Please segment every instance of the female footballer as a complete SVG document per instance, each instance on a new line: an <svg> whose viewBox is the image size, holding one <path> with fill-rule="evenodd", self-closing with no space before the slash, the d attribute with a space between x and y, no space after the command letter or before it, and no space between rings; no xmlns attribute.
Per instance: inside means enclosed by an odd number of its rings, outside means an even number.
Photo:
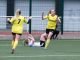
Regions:
<svg viewBox="0 0 80 60"><path fill-rule="evenodd" d="M33 46L35 42L35 37L34 39L33 35L29 34L28 35L25 41L24 42L24 46L26 46L27 45L32 47Z"/></svg>
<svg viewBox="0 0 80 60"><path fill-rule="evenodd" d="M58 18L58 17L55 12L55 10L50 10L48 14L45 16L44 15L44 11L42 14L42 20L47 19L48 21L47 25L46 30L47 39L45 45L45 50L47 48L50 42L50 39L54 32L55 31Z"/></svg>
<svg viewBox="0 0 80 60"><path fill-rule="evenodd" d="M27 25L27 21L25 17L21 15L21 10L19 9L17 9L14 17L10 19L12 20L8 20L10 21L8 22L12 24L12 34L13 38L12 43L12 52L10 53L14 54L15 48L17 47L18 43L19 40L21 35L22 35L23 31L23 24L26 23Z"/></svg>
<svg viewBox="0 0 80 60"><path fill-rule="evenodd" d="M28 35L26 39L24 41L24 46L27 46L25 45L32 47L36 46L39 47L45 47L45 43L46 37L47 39L46 33L42 33L44 34L41 34L40 38L40 42L36 42L34 37L32 36L34 35L28 34Z"/></svg>
<svg viewBox="0 0 80 60"><path fill-rule="evenodd" d="M36 46L39 47L44 47L45 46L45 42L46 38L45 40L46 36L45 33L41 34L40 41L41 42L36 42L34 37L32 36L34 35L28 34L28 35L24 42L24 46L27 46L25 45L32 47Z"/></svg>

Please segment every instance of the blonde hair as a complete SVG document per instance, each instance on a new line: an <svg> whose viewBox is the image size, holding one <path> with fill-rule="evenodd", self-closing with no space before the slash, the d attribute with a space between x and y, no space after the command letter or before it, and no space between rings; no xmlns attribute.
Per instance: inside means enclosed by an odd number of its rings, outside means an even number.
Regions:
<svg viewBox="0 0 80 60"><path fill-rule="evenodd" d="M21 10L19 9L17 9L15 15L16 16L21 15Z"/></svg>

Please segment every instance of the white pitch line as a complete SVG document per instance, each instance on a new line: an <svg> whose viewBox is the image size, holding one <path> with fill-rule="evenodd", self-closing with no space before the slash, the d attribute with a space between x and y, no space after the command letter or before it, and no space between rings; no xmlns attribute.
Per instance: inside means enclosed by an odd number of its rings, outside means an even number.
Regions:
<svg viewBox="0 0 80 60"><path fill-rule="evenodd" d="M36 55L34 56L0 56L0 58L33 58L40 57L38 58L45 57L80 57L80 55Z"/></svg>
<svg viewBox="0 0 80 60"><path fill-rule="evenodd" d="M8 44L4 45L6 44L2 45L4 44L1 45L0 43L0 46L10 46L12 45L6 45ZM23 45L17 45L20 46L25 46Z"/></svg>

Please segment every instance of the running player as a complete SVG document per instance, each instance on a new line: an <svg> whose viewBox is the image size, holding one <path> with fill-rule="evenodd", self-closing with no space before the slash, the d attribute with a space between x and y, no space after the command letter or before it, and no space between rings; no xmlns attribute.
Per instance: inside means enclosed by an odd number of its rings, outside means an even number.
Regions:
<svg viewBox="0 0 80 60"><path fill-rule="evenodd" d="M18 42L23 32L23 24L26 23L27 25L27 21L25 17L21 15L21 10L19 9L17 9L14 17L12 18L10 18L12 19L8 22L12 24L12 34L13 38L12 43L12 52L10 53L14 54L14 52L18 44Z"/></svg>
<svg viewBox="0 0 80 60"><path fill-rule="evenodd" d="M46 29L47 41L46 39L45 50L47 48L50 42L50 39L54 32L55 31L58 18L58 17L55 12L55 10L50 10L48 14L45 16L44 15L44 11L42 14L42 20L47 19L48 21Z"/></svg>

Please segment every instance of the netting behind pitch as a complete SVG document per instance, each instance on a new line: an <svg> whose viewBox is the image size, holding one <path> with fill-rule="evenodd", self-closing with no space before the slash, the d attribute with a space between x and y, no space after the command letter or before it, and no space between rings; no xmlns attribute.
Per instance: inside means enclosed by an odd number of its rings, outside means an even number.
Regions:
<svg viewBox="0 0 80 60"><path fill-rule="evenodd" d="M63 25L64 27L63 28L64 32L63 30L63 35L60 35L60 39L80 39L80 27L79 23L80 25L79 19L80 21L80 17L64 17L64 20ZM47 20L43 20L42 21L41 16L32 16L33 18L31 20L31 24L32 22L31 27L31 33L37 38L39 38L41 34L46 32L46 30ZM9 23L6 22L8 17L9 16L0 16L0 37L3 38L5 37L6 39L8 35L9 36L10 36L11 39L11 27L10 29L6 27L10 25L6 25ZM24 24L24 32L22 38L23 38L28 34L26 33L30 33L28 32L29 30L29 24L25 25L27 24ZM61 30L61 25L60 28Z"/></svg>
<svg viewBox="0 0 80 60"><path fill-rule="evenodd" d="M62 33L60 33L58 37L60 38L58 39L80 39L80 24L79 26L80 22L80 17L76 16L70 16L72 17L64 16L63 19L64 19L63 22L63 35L60 34ZM34 32L38 35L42 33L46 32L47 18L46 20L42 20L41 17L34 17L32 20L32 32ZM61 32L61 26L62 28L61 24L57 26L60 27L57 29Z"/></svg>
<svg viewBox="0 0 80 60"><path fill-rule="evenodd" d="M44 14L46 15L50 9L55 9L55 0L32 0L32 11L31 12L33 17L31 23L31 31L33 35L37 38L38 36L39 38L41 34L45 32L47 23L47 20L42 20L41 17L42 12L46 13ZM66 7L65 4L63 5L65 6L64 13L63 28L63 35L60 35L61 38L59 39L80 39L79 35L80 37L80 24L79 26L80 22L79 20L80 20L79 16L80 14L78 13L80 10L80 9L73 11L75 9L70 9L70 11L68 11L65 12L65 11L66 9L69 10L67 9L70 7L67 7L67 8ZM12 38L11 33L11 25L6 23L7 18L9 18L9 16L6 16L8 12L7 11L7 0L0 0L1 4L0 5L1 12L0 10L0 39L5 38L9 38L7 37ZM30 9L29 11L30 5L29 7L30 0L15 0L14 5L13 9L14 7L14 14L16 10L17 9L21 9L23 17L24 16L29 16ZM29 29L29 25L24 24L24 35L23 33L22 38L28 34L25 33L28 33ZM61 25L60 28L58 29L61 29ZM75 14L77 15L74 15Z"/></svg>

